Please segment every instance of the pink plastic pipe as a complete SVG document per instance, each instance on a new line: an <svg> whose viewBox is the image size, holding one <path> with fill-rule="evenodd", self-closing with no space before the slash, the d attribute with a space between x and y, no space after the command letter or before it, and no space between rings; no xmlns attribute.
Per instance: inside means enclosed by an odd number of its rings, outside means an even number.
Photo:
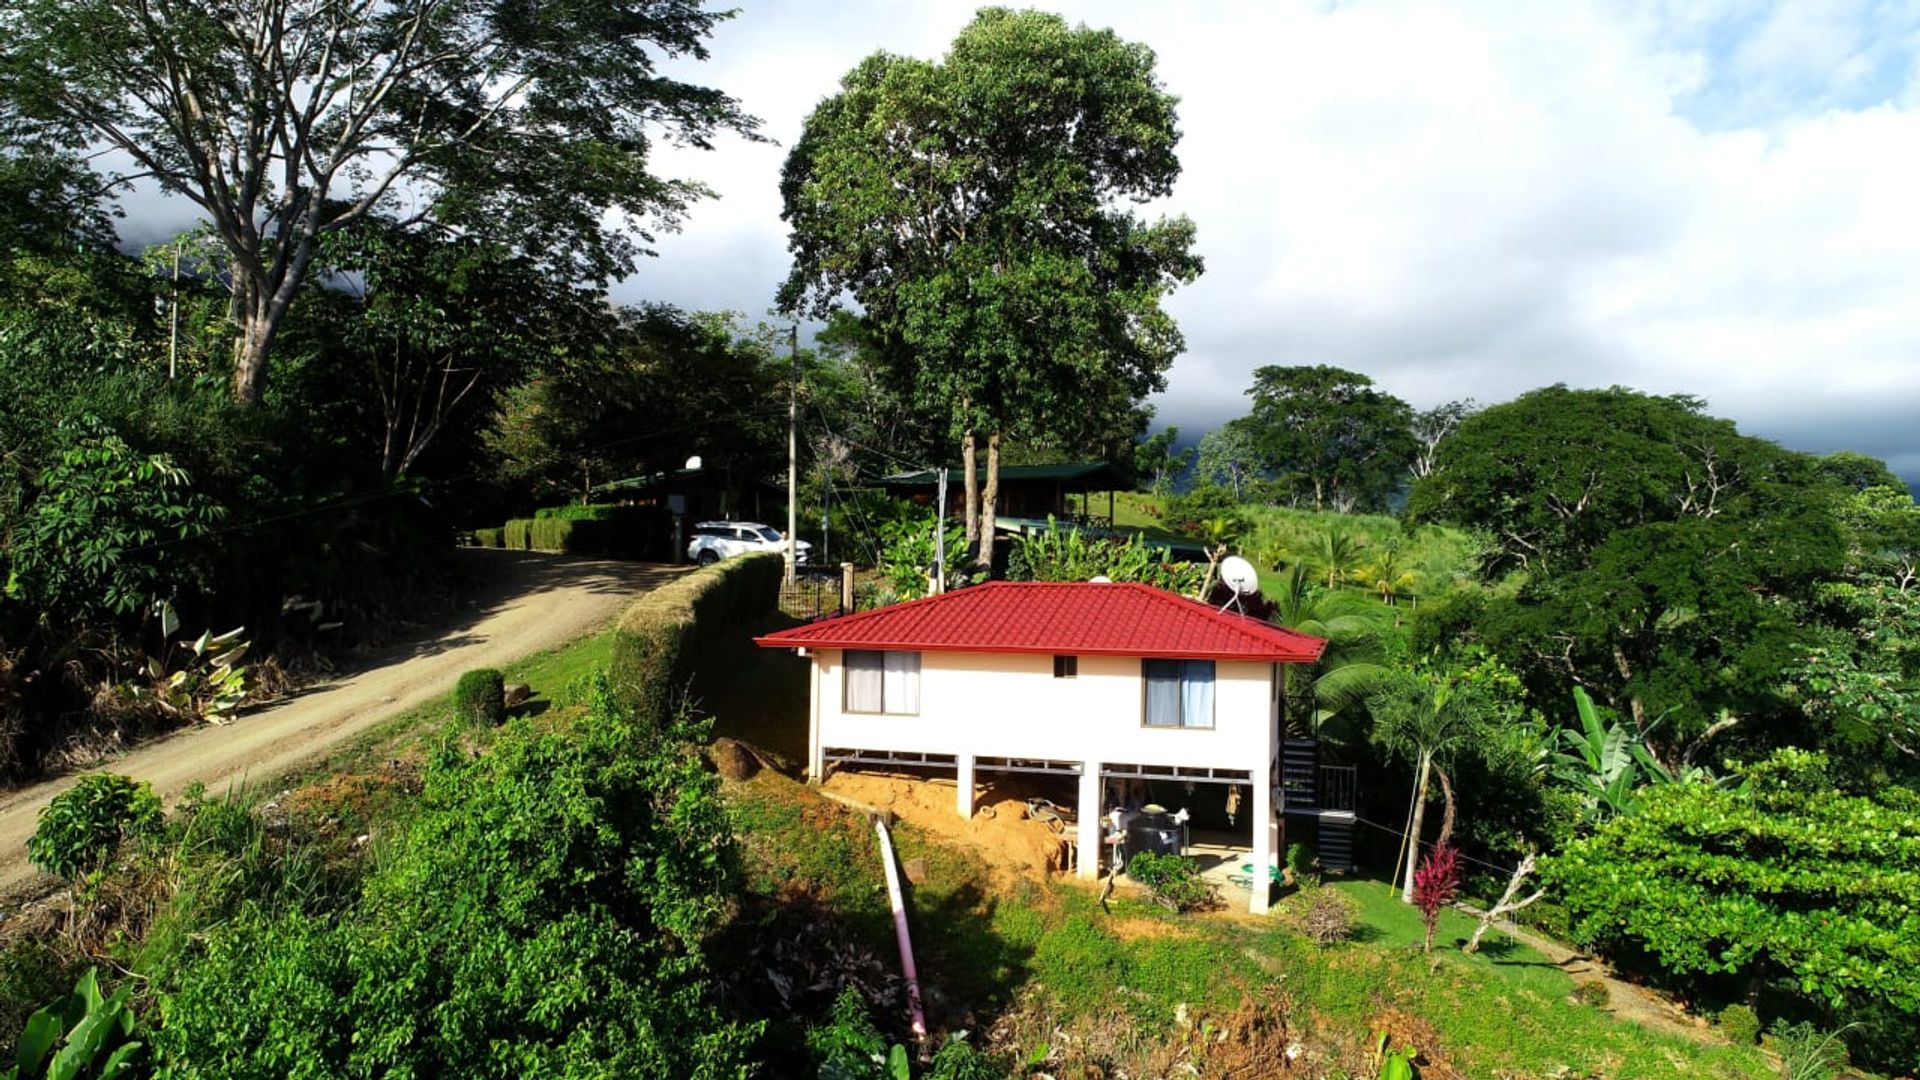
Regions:
<svg viewBox="0 0 1920 1080"><path fill-rule="evenodd" d="M891 903L902 967L907 989L912 1031L916 1041L925 1041L927 1031L919 988L896 859L889 832L884 821L876 816L875 821L881 845L883 862Z"/></svg>

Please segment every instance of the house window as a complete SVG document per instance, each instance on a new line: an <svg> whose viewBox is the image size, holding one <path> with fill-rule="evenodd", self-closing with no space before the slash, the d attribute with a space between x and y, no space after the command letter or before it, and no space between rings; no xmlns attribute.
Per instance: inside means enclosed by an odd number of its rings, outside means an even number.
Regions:
<svg viewBox="0 0 1920 1080"><path fill-rule="evenodd" d="M1056 679L1071 679L1077 677L1077 656L1067 655L1056 655L1053 659L1053 674Z"/></svg>
<svg viewBox="0 0 1920 1080"><path fill-rule="evenodd" d="M845 653L845 712L917 715L919 711L920 652L850 650Z"/></svg>
<svg viewBox="0 0 1920 1080"><path fill-rule="evenodd" d="M1214 725L1214 697L1215 663L1211 660L1185 660L1147 659L1142 661L1145 702L1145 726L1154 727L1211 729Z"/></svg>

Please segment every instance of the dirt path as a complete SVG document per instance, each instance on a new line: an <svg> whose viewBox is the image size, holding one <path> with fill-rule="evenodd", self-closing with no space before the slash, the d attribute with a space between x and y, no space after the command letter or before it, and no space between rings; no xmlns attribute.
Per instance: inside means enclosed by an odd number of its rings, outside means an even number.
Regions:
<svg viewBox="0 0 1920 1080"><path fill-rule="evenodd" d="M225 726L188 728L102 763L97 767L147 781L169 802L196 780L216 792L249 780L269 781L334 748L374 726L449 691L461 672L478 667L501 667L523 656L565 643L604 625L637 595L680 572L669 566L488 550L464 550L458 554L479 582L463 615L454 617L435 635L390 651L371 666L302 691L288 700L252 712ZM17 894L41 876L26 861L25 844L35 827L39 810L75 779L69 775L0 796L0 895Z"/></svg>

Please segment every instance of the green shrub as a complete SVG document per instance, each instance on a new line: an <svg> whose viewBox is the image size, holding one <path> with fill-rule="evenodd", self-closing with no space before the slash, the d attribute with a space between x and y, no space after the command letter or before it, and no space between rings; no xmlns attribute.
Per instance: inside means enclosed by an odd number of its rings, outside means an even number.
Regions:
<svg viewBox="0 0 1920 1080"><path fill-rule="evenodd" d="M735 850L714 776L690 748L708 738L709 726L673 716L662 728L642 723L616 704L602 679L592 689L588 715L545 729L517 721L481 757L439 753L428 762L415 815L387 851L350 909L334 913L247 914L206 934L204 945L179 968L156 974L165 1022L155 1034L157 1056L170 1077L566 1076L575 1077L744 1077L759 1025L730 1022L721 1010L705 949L735 895Z"/></svg>
<svg viewBox="0 0 1920 1080"><path fill-rule="evenodd" d="M530 532L533 523L532 519L510 519L503 527L503 535L504 547L514 550L530 550L532 546Z"/></svg>
<svg viewBox="0 0 1920 1080"><path fill-rule="evenodd" d="M1176 855L1160 855L1150 852L1141 852L1127 860L1126 875L1148 888L1157 903L1175 912L1184 912L1209 908L1217 902L1214 888L1200 877L1195 862L1191 859Z"/></svg>
<svg viewBox="0 0 1920 1080"><path fill-rule="evenodd" d="M907 1055L903 1046L889 1044L873 1023L861 994L851 985L842 990L834 1002L827 1022L810 1028L806 1035L807 1050L813 1061L815 1074L823 1080L893 1080L910 1076Z"/></svg>
<svg viewBox="0 0 1920 1080"><path fill-rule="evenodd" d="M143 1043L133 1038L136 1020L128 1003L132 986L123 986L110 997L103 996L98 987L96 970L88 967L70 995L30 1015L17 1044L16 1067L5 1074L8 1080L46 1077L50 1080L81 1080L131 1076L143 1051Z"/></svg>
<svg viewBox="0 0 1920 1080"><path fill-rule="evenodd" d="M0 1062L15 1060L15 1042L30 1014L41 1005L67 993L81 972L52 936L38 940L20 936L0 947Z"/></svg>
<svg viewBox="0 0 1920 1080"><path fill-rule="evenodd" d="M1573 999L1583 1005L1595 1008L1605 1008L1610 1004L1611 996L1605 984L1597 979L1577 983L1573 992Z"/></svg>
<svg viewBox="0 0 1920 1080"><path fill-rule="evenodd" d="M476 546L487 548L501 548L505 546L504 528L481 528L473 530L474 541Z"/></svg>
<svg viewBox="0 0 1920 1080"><path fill-rule="evenodd" d="M1827 1033L1807 1022L1791 1025L1784 1020L1777 1020L1770 1030L1770 1045L1780 1057L1779 1074L1783 1080L1830 1080L1849 1064L1850 1056L1842 1036L1849 1028Z"/></svg>
<svg viewBox="0 0 1920 1080"><path fill-rule="evenodd" d="M1718 1014L1717 1021L1724 1036L1735 1045L1750 1046L1757 1042L1762 1029L1758 1015L1752 1007L1742 1004L1734 1004L1726 1007Z"/></svg>
<svg viewBox="0 0 1920 1080"><path fill-rule="evenodd" d="M1825 755L1785 748L1746 770L1747 785L1735 789L1696 781L1653 785L1642 797L1637 813L1613 818L1542 864L1542 875L1572 914L1576 941L1605 948L1643 950L1672 975L1755 978L1765 971L1789 975L1803 1005L1860 1025L1851 1037L1865 1064L1909 1071L1920 1065L1920 1045L1910 1038L1920 1021L1920 909L1910 901L1920 865L1920 793L1891 784L1857 795L1835 785Z"/></svg>
<svg viewBox="0 0 1920 1080"><path fill-rule="evenodd" d="M570 504L562 506L539 508L534 513L535 520L554 519L573 521L606 521L615 519L634 509L617 504Z"/></svg>
<svg viewBox="0 0 1920 1080"><path fill-rule="evenodd" d="M86 776L58 795L40 813L38 825L27 846L30 863L42 870L71 881L97 870L123 841L156 833L163 823L161 805L148 782L137 782L123 775L102 773Z"/></svg>
<svg viewBox="0 0 1920 1080"><path fill-rule="evenodd" d="M646 721L659 722L671 713L675 701L684 694L701 651L723 628L760 619L770 612L777 601L784 564L779 554L762 552L723 561L684 576L641 597L623 613L615 629L609 677L617 695Z"/></svg>
<svg viewBox="0 0 1920 1080"><path fill-rule="evenodd" d="M496 727L506 720L504 700L504 676L497 669L475 669L464 673L457 682L453 697L455 715L462 724L478 727Z"/></svg>

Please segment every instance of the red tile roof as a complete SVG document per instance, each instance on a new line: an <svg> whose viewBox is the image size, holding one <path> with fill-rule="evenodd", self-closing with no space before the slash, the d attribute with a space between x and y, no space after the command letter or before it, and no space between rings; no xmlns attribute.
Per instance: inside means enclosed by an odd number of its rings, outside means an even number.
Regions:
<svg viewBox="0 0 1920 1080"><path fill-rule="evenodd" d="M991 582L936 596L819 621L756 638L761 647L851 648L855 649L1140 656L1270 662L1309 662L1319 659L1326 641L1141 584L1069 582Z"/></svg>

